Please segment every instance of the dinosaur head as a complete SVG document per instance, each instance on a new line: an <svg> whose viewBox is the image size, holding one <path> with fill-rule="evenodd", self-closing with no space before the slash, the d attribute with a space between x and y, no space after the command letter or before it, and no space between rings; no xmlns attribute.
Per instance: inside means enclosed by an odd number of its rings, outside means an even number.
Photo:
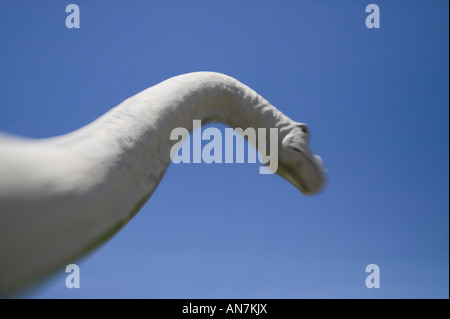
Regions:
<svg viewBox="0 0 450 319"><path fill-rule="evenodd" d="M326 171L323 164L321 157L313 154L309 147L309 142L310 132L306 124L300 123L295 123L289 126L287 133L282 137L279 158L279 164L277 174L286 179L307 196L316 193L321 190L325 182Z"/></svg>

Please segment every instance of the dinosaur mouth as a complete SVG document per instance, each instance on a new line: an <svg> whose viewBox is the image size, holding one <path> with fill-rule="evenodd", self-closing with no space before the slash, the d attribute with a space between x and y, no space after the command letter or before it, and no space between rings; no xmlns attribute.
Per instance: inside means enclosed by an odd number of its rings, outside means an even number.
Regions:
<svg viewBox="0 0 450 319"><path fill-rule="evenodd" d="M291 149L304 155L303 151L300 149L301 148L291 146L290 149Z"/></svg>
<svg viewBox="0 0 450 319"><path fill-rule="evenodd" d="M325 178L325 171L323 165L319 156L315 156L308 150L303 150L296 146L289 146L290 149L296 152L301 154L301 162L296 170L292 171L292 169L288 175L287 179L298 188L305 194L309 195L318 192L322 188Z"/></svg>
<svg viewBox="0 0 450 319"><path fill-rule="evenodd" d="M301 154L304 158L308 160L310 164L318 169L318 168L316 164L311 157L307 155L304 151L297 147L293 146L289 148Z"/></svg>
<svg viewBox="0 0 450 319"><path fill-rule="evenodd" d="M310 164L317 168L319 171L320 169L319 167L315 160L311 157L311 155L304 151L300 148L299 147L291 146L290 149L291 149L301 154L302 154L302 156L308 160Z"/></svg>

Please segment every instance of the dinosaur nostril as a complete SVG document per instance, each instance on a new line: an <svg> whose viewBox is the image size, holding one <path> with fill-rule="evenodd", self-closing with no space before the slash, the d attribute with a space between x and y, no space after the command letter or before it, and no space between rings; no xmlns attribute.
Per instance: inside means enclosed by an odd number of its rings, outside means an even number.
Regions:
<svg viewBox="0 0 450 319"><path fill-rule="evenodd" d="M300 128L301 129L303 133L308 133L308 129L306 125L304 124L298 124L298 128L299 126Z"/></svg>

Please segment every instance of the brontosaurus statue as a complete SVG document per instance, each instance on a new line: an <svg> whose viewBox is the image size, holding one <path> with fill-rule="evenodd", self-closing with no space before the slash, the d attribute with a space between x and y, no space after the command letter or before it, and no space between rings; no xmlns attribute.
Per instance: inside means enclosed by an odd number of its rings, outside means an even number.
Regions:
<svg viewBox="0 0 450 319"><path fill-rule="evenodd" d="M177 127L184 127L190 132L193 128L193 119L201 120L203 124L214 122L221 122L235 128L278 128L278 173L305 194L312 194L319 191L324 184L325 170L319 157L313 154L309 148L309 132L306 125L291 120L250 88L229 76L212 72L195 72L174 77L147 89L129 98L90 124L66 135L43 139L28 139L0 134L0 294L7 294L24 287L85 254L110 238L132 218L150 197L163 176L170 162L170 151L175 142L169 138L172 130Z"/></svg>

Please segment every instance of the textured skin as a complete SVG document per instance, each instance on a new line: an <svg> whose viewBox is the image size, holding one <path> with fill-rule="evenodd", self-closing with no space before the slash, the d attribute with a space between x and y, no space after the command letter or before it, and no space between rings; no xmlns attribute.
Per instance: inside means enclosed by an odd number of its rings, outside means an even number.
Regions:
<svg viewBox="0 0 450 319"><path fill-rule="evenodd" d="M324 170L320 158L312 154L308 146L308 133L304 132L306 127L289 119L255 92L235 79L222 74L207 72L197 72L174 77L141 92L123 102L90 124L74 132L58 137L36 140L0 135L0 294L10 293L27 285L83 255L111 237L132 218L149 198L157 186L170 162L169 152L175 141L169 140L170 132L176 127L184 127L192 131L192 119L201 119L203 124L210 122L222 122L234 128L269 128L274 127L279 129L279 164L277 173L288 180L306 194L316 193L324 184Z"/></svg>

